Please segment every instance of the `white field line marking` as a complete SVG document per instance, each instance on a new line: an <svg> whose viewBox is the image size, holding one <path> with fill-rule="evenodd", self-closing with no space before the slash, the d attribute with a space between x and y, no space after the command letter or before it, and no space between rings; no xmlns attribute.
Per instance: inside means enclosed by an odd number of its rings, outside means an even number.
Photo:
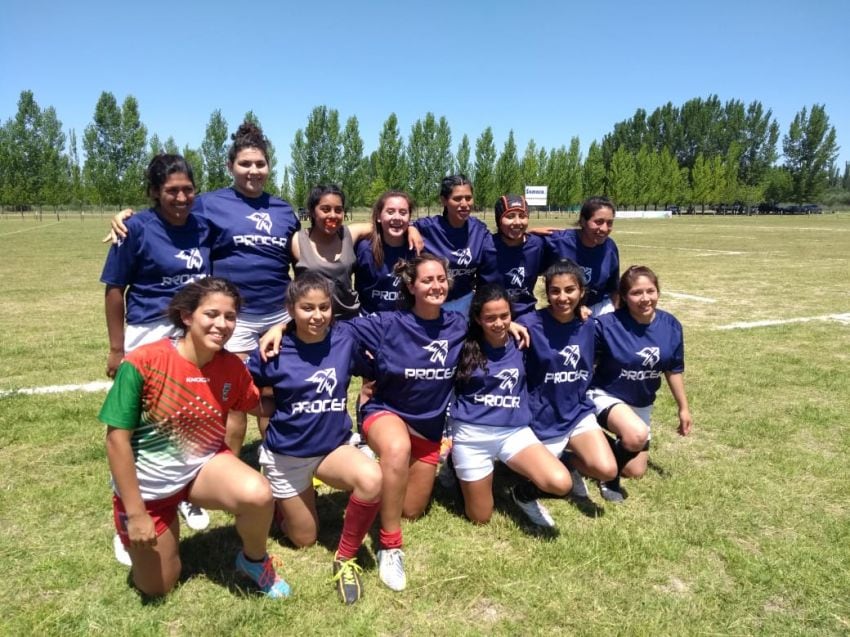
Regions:
<svg viewBox="0 0 850 637"><path fill-rule="evenodd" d="M683 293L679 293L675 292L665 291L664 294L675 298L679 298L683 299L692 300L705 303L715 303L718 301L716 299L694 295Z"/></svg>
<svg viewBox="0 0 850 637"><path fill-rule="evenodd" d="M59 385L25 388L14 390L4 390L0 391L0 398L16 395L37 395L61 393L77 391L88 392L88 393L108 390L112 385L112 381L94 381L84 384Z"/></svg>
<svg viewBox="0 0 850 637"><path fill-rule="evenodd" d="M673 250L686 251L709 254L716 254L737 256L740 255L749 254L749 252L741 251L732 251L718 250L699 248L670 247L666 246L658 246L634 244L620 244L626 246L631 247L662 250L666 249Z"/></svg>
<svg viewBox="0 0 850 637"><path fill-rule="evenodd" d="M61 222L54 222L49 224L36 226L19 230L6 233L0 234L0 237L3 237L12 235L37 229L41 229L59 224Z"/></svg>
<svg viewBox="0 0 850 637"><path fill-rule="evenodd" d="M754 229L781 232L789 231L792 232L800 231L823 232L850 232L849 228L835 228L813 227L794 227L772 226L746 226L746 230ZM691 228L733 228L740 230L742 226L726 224L696 224L688 227Z"/></svg>
<svg viewBox="0 0 850 637"><path fill-rule="evenodd" d="M835 314L779 320L766 320L750 322L739 322L715 327L715 330L748 329L752 328L772 326L796 323L802 323L816 321L836 321L845 324L850 325L850 313Z"/></svg>

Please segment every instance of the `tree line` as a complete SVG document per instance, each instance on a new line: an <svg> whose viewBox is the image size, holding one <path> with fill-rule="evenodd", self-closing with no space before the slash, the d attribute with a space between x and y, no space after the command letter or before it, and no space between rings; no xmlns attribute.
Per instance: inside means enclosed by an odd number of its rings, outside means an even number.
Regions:
<svg viewBox="0 0 850 637"><path fill-rule="evenodd" d="M271 173L267 189L300 206L314 183L339 183L353 206L370 205L384 189L407 190L424 209L437 205L440 179L458 171L474 180L478 204L487 208L503 193L522 193L525 185L548 185L550 206L572 207L591 195L606 194L621 207L656 207L670 204L703 206L726 202L817 202L828 190L844 192L850 204L850 164L839 170L835 127L831 125L824 104L801 108L780 141L780 129L771 111L756 100L747 105L738 100L721 101L716 95L688 100L679 107L669 102L648 114L641 108L582 153L578 136L565 145L546 149L531 139L520 155L512 129L499 153L491 127L487 126L473 142L464 133L455 149L447 118L428 113L403 134L394 112L384 121L375 151L366 154L356 115L341 123L338 111L323 105L314 108L291 142L291 162L278 174L274 146L270 145ZM200 148L179 147L171 135L163 141L142 123L138 101L129 95L120 104L112 93L103 91L81 139L85 159L81 161L76 131L65 132L53 106L41 108L30 90L21 93L16 114L0 126L0 205L20 209L35 205L95 204L112 208L144 202L144 169L151 157L158 152L182 153L194 167L199 190L215 190L231 183L226 166L230 127L219 109L211 113ZM251 110L243 118L262 126Z"/></svg>

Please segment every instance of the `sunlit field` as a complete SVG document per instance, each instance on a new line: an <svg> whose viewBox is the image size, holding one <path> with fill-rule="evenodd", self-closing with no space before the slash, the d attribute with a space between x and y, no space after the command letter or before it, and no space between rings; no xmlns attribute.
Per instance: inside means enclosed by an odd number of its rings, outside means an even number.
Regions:
<svg viewBox="0 0 850 637"><path fill-rule="evenodd" d="M687 389L696 426L690 438L677 437L675 405L665 387L654 411L651 466L644 480L624 482L629 497L622 506L605 503L590 483L591 502L548 500L559 532L543 535L528 525L505 493L511 477L496 475L497 511L490 526L474 527L464 519L458 495L439 485L427 516L404 527L408 590L396 594L379 584L374 557L376 538L368 539L360 557L366 595L354 608L341 606L329 581L346 497L322 488L319 501L323 527L317 547L297 551L275 534L268 549L281 560L294 597L281 603L260 598L235 575L232 562L239 545L230 516L214 512L210 529L195 533L183 527L184 580L170 596L156 603L144 602L128 582L127 569L113 560L111 508L103 428L95 418L105 393L73 391L38 396L5 391L103 380L107 346L100 273L105 255L106 218L45 215L42 219L0 218L0 392L0 556L2 560L0 634L63 634L428 635L432 634L825 635L850 633L850 427L850 215L722 217L702 216L652 220L617 220L614 231L623 266L640 263L653 267L661 278L661 305L685 325ZM574 224L576 215L532 217L540 226ZM257 437L253 427L243 457L254 463Z"/></svg>

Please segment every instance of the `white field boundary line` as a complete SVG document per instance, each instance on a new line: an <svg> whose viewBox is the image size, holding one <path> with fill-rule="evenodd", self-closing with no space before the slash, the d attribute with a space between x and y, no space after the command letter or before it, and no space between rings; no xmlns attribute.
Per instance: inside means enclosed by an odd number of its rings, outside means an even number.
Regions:
<svg viewBox="0 0 850 637"><path fill-rule="evenodd" d="M803 323L817 321L835 321L846 325L850 325L850 313L840 313L838 314L833 314L810 317L803 317L791 319L773 320L767 320L748 322L739 322L715 327L714 330L748 329L798 323Z"/></svg>
<svg viewBox="0 0 850 637"><path fill-rule="evenodd" d="M804 227L766 226L745 226L747 230L755 229L762 230L766 230L778 232L795 232L799 231L822 232L826 231L831 232L850 232L850 228L844 228ZM739 230L743 227L729 224L695 224L687 227L691 228L707 228L711 229L718 228L733 228Z"/></svg>
<svg viewBox="0 0 850 637"><path fill-rule="evenodd" d="M84 384L56 385L38 387L24 388L13 390L0 390L0 398L4 398L17 395L40 395L62 393L79 391L89 393L109 390L112 385L113 381L94 381Z"/></svg>
<svg viewBox="0 0 850 637"><path fill-rule="evenodd" d="M33 230L46 228L52 226L57 225L61 222L54 222L48 224L31 227L6 233L0 234L0 238L16 234Z"/></svg>
<svg viewBox="0 0 850 637"><path fill-rule="evenodd" d="M674 298L689 300L705 303L716 303L717 299L688 294L684 293L672 292L666 290L662 293L666 296L670 296Z"/></svg>
<svg viewBox="0 0 850 637"><path fill-rule="evenodd" d="M737 256L751 254L750 252L742 251L733 251L717 250L702 248L690 248L680 247L658 246L635 244L621 244L620 245L637 248L663 250L674 250L700 253L706 255L720 255Z"/></svg>

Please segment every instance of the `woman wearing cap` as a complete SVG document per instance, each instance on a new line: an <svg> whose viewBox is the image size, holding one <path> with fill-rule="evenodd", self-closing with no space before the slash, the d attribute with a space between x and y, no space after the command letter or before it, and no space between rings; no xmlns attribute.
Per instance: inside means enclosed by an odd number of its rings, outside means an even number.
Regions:
<svg viewBox="0 0 850 637"><path fill-rule="evenodd" d="M616 244L609 236L612 230L616 211L613 203L606 197L591 197L584 202L581 208L577 228L566 229L554 232L545 237L546 245L546 265L551 265L560 259L569 258L583 268L587 290L587 296L584 302L591 310L595 317L613 311L616 301L619 278L619 253Z"/></svg>
<svg viewBox="0 0 850 637"><path fill-rule="evenodd" d="M501 196L495 205L495 216L497 231L493 235L498 270L502 277L502 285L507 292L511 300L512 311L515 318L534 310L537 302L534 290L538 277L543 271L545 244L543 237L527 233L529 220L527 205L524 196L510 194Z"/></svg>

